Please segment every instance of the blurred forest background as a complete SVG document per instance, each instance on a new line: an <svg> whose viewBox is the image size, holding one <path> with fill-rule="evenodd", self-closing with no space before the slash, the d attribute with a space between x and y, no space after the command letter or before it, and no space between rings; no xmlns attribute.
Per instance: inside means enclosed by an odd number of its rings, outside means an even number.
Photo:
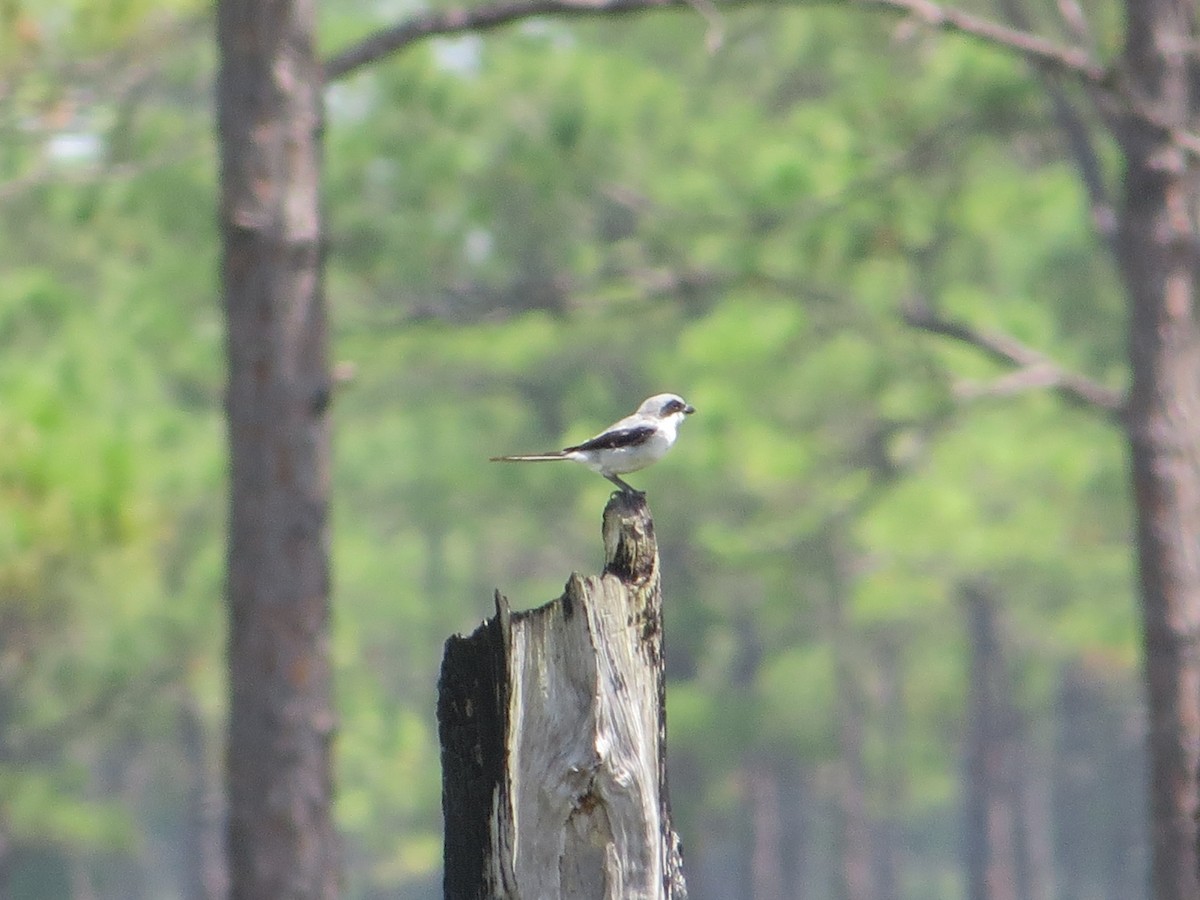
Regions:
<svg viewBox="0 0 1200 900"><path fill-rule="evenodd" d="M1115 391L1126 383L1123 300L1095 196L1089 196L1054 98L1021 59L892 18L828 8L759 7L713 16L697 10L596 22L537 20L489 35L426 42L328 88L325 153L329 309L342 385L334 399L334 637L337 703L337 809L349 899L440 897L441 792L433 698L443 639L489 615L495 586L524 608L558 595L568 574L600 567L599 515L611 485L575 467L489 467L489 454L547 449L588 436L656 391L678 391L697 407L670 458L631 480L649 493L664 559L672 797L694 898L933 900L964 897L980 866L997 867L1029 900L1137 900L1148 895L1144 733L1127 474L1120 433L1108 417L962 341L912 327L922 310L1015 340ZM189 0L6 0L0 7L0 897L16 900L215 900L223 894L224 530L227 505L213 114L214 39L209 5ZM319 37L329 53L406 12L407 3L325 3ZM1088 11L1100 55L1117 51L1119 11L1103 2ZM1092 146L1099 173L1115 178L1118 155L1102 138ZM1059 14L1049 2L1025 11L1053 33Z"/></svg>

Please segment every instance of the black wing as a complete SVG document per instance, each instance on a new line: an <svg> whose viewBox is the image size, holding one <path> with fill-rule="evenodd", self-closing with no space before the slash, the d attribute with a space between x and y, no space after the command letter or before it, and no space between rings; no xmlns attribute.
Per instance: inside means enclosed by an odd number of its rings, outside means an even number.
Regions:
<svg viewBox="0 0 1200 900"><path fill-rule="evenodd" d="M645 443L655 434L656 430L653 426L638 426L632 428L612 430L597 436L579 445L565 448L563 452L569 452L627 448L639 446Z"/></svg>

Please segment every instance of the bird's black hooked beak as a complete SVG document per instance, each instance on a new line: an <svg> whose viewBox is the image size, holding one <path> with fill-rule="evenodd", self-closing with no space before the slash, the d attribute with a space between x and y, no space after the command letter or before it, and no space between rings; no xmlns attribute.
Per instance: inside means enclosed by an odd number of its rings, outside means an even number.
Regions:
<svg viewBox="0 0 1200 900"><path fill-rule="evenodd" d="M690 405L686 405L682 411L686 415L690 415L696 412L695 408Z"/></svg>

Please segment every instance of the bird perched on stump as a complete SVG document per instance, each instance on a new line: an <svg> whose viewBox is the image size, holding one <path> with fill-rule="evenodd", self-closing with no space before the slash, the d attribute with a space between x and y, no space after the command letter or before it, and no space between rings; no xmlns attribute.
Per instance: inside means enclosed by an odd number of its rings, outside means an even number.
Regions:
<svg viewBox="0 0 1200 900"><path fill-rule="evenodd" d="M696 410L675 393L661 393L646 399L635 413L622 419L583 443L548 453L491 457L490 461L529 462L568 460L579 462L606 478L627 493L642 494L618 476L645 468L662 458L676 441L679 424Z"/></svg>

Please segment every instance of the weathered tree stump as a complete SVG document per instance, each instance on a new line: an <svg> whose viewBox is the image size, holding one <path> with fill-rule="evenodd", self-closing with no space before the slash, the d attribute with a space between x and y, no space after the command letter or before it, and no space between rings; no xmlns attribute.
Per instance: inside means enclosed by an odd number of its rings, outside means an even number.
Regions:
<svg viewBox="0 0 1200 900"><path fill-rule="evenodd" d="M444 884L446 900L485 898L647 900L684 900L686 893L679 840L672 827L666 781L665 696L659 563L651 516L643 497L616 493L605 508L603 525L606 565L602 577L571 576L561 597L530 612L510 612L506 599L496 592L496 614L469 636L453 636L446 643L439 688L438 717L442 752L445 827Z"/></svg>

